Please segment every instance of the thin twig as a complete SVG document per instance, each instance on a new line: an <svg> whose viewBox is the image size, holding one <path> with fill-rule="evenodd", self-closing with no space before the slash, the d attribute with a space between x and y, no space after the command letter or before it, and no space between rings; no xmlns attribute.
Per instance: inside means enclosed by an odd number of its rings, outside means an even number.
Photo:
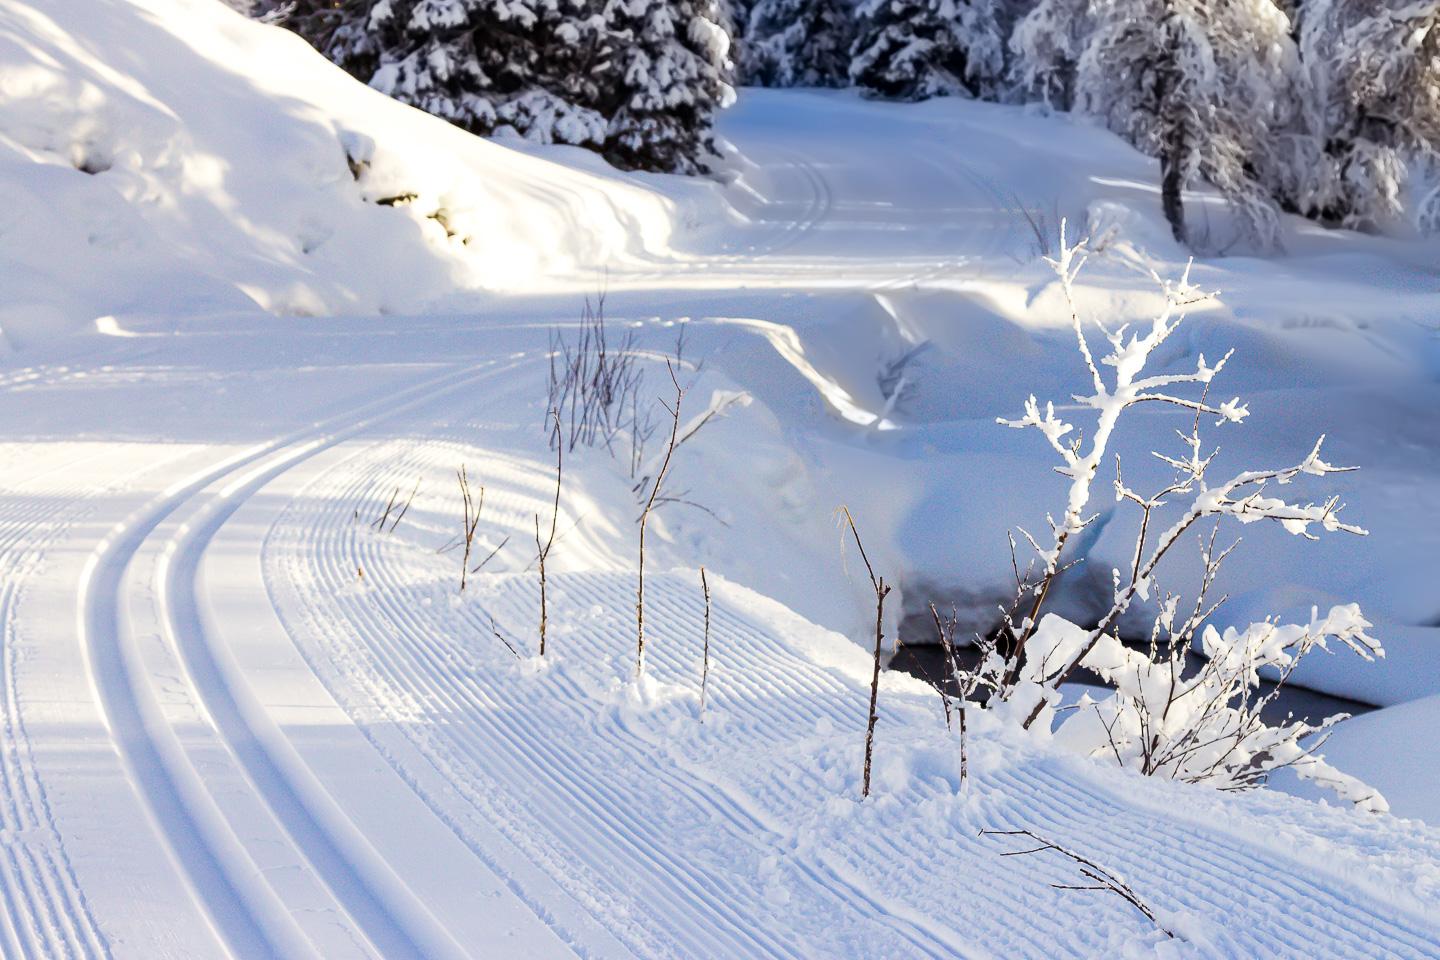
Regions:
<svg viewBox="0 0 1440 960"><path fill-rule="evenodd" d="M508 543L511 538L508 534L481 562L471 569L471 575L480 572Z"/></svg>
<svg viewBox="0 0 1440 960"><path fill-rule="evenodd" d="M541 527L539 514L535 514L535 538L539 576L540 598L539 629L539 654L543 657L546 652L548 617L546 562L555 541L563 477L563 454L564 444L558 443L555 445L556 455L556 488L554 502L552 508L552 519L548 537L542 545L540 531ZM552 409L552 416L557 435L561 428L560 411Z"/></svg>
<svg viewBox="0 0 1440 960"><path fill-rule="evenodd" d="M663 460L651 489L650 494L639 521L639 546L636 613L637 611L637 645L636 674L638 678L644 673L645 624L644 615L645 589L645 546L648 520L654 508L664 481L667 476L676 447L684 389L680 386L672 362L667 357L666 364L675 392L674 406L667 408L671 415L672 427Z"/></svg>
<svg viewBox="0 0 1440 960"><path fill-rule="evenodd" d="M876 598L875 641L873 656L873 669L867 723L863 773L862 798L869 796L871 783L874 732L878 719L878 692L883 646L883 614L884 602L891 589L885 582L883 577L877 577L864 548L852 515L847 506L841 506L845 520L850 528L858 549L866 567Z"/></svg>
<svg viewBox="0 0 1440 960"><path fill-rule="evenodd" d="M709 663L709 655L711 620L711 598L705 566L700 566L700 577L704 599L704 625L702 655L702 676L700 698L700 714L702 723L706 702L706 697Z"/></svg>
<svg viewBox="0 0 1440 960"><path fill-rule="evenodd" d="M982 829L978 833L983 836L1016 836L1028 838L1036 843L1036 847L1002 853L1001 856L1027 856L1053 851L1079 865L1081 874L1088 879L1094 881L1094 885L1050 884L1054 889L1077 890L1094 890L1114 893L1129 903L1170 938L1175 938L1175 934L1160 923L1151 909L1120 877L1100 866L1093 861L1029 830L1004 830Z"/></svg>
<svg viewBox="0 0 1440 960"><path fill-rule="evenodd" d="M469 562L484 500L484 487L479 488L479 501L473 500L465 464L456 472L462 495L462 536L464 547L461 566L460 593L465 591L469 570Z"/></svg>
<svg viewBox="0 0 1440 960"><path fill-rule="evenodd" d="M492 633L517 659L521 659L518 651L499 631L493 616L494 615L490 615L490 622Z"/></svg>
<svg viewBox="0 0 1440 960"><path fill-rule="evenodd" d="M400 512L391 525L389 533L393 534L401 521L408 511L418 491L422 479L417 477L417 481L409 497L403 506Z"/></svg>
<svg viewBox="0 0 1440 960"><path fill-rule="evenodd" d="M370 524L370 526L383 532L385 523L388 519L400 492L400 488L397 484L382 514Z"/></svg>

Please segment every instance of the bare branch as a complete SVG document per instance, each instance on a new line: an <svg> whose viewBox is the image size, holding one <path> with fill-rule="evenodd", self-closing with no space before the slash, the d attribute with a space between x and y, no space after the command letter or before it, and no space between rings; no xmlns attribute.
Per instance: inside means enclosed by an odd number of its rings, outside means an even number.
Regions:
<svg viewBox="0 0 1440 960"><path fill-rule="evenodd" d="M1115 894L1125 900L1168 937L1174 939L1175 934L1159 922L1154 912L1120 877L1086 857L1028 830L1004 830L980 829L980 836L1013 836L1024 837L1036 843L1036 847L1000 854L1004 856L1027 856L1053 852L1077 864L1081 875L1095 883L1089 885L1051 884L1054 889L1103 891Z"/></svg>

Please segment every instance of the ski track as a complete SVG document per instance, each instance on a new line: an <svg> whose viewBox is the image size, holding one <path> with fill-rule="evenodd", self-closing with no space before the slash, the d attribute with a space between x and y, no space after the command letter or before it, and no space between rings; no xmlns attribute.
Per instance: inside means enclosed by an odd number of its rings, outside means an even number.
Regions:
<svg viewBox="0 0 1440 960"><path fill-rule="evenodd" d="M497 833L637 956L806 958L853 954L893 957L1094 956L1112 949L1114 928L1154 935L1125 903L1053 891L1071 867L1042 857L1009 860L1013 884L973 883L1005 848L1002 838L976 837L975 825L1032 830L1090 854L1126 877L1159 911L1207 918L1230 956L1436 958L1440 952L1426 917L1369 895L1345 877L1213 825L1120 797L1124 786L1049 758L979 769L969 788L980 809L891 830L875 818L832 821L824 809L837 790L807 751L821 728L859 737L866 702L855 681L806 657L777 629L718 594L713 609L708 738L686 699L638 709L586 667L627 663L633 649L634 571L621 568L551 574L553 658L545 667L510 666L490 624L512 638L532 638L538 594L534 574L481 574L460 603L412 542L373 533L353 515L420 471L448 473L458 459L485 462L470 425L491 407L524 405L513 382L467 404L452 395L505 369L455 367L192 473L125 518L94 551L79 588L81 629L92 685L133 786L225 953L236 958L360 955L406 958L463 956L464 951L402 885L386 882L383 858L310 774L204 624L200 571L207 546L245 503L330 451L270 527L251 535L277 611L303 659L376 750L439 820L579 955L588 955L581 937L491 845L481 826ZM16 677L23 649L15 611L47 548L100 500L82 481L50 481L42 497L8 489L0 500L0 630L0 958L106 960L111 950L80 888L37 770ZM792 150L776 157L791 169L801 201L764 200L753 223L763 233L747 254L713 259L723 267L765 266L773 277L810 275L797 247L836 219L836 190L817 163ZM648 670L667 697L696 684L702 608L692 575L657 571L647 577ZM998 188L970 166L914 156L965 195L988 202L963 256L924 257L871 285L877 294L951 278L979 256L998 256L1019 231ZM489 489L481 530L524 551L528 517L549 507L543 464L535 488L503 479ZM76 367L24 368L0 377L0 389L24 390L83 375ZM882 705L882 739L933 706L907 696ZM945 783L924 782L905 801L953 811ZM880 885L899 862L936 883L889 892ZM384 439L377 427L405 415L406 439ZM758 873L775 881L761 896L747 882Z"/></svg>
<svg viewBox="0 0 1440 960"><path fill-rule="evenodd" d="M1078 838L1091 849L1102 846L1124 858L1127 878L1138 879L1143 888L1168 890L1189 909L1215 916L1222 915L1223 903L1204 894L1239 882L1247 897L1258 899L1271 922L1252 931L1264 940L1257 946L1271 956L1305 956L1302 945L1322 930L1327 942L1351 956L1434 957L1435 945L1430 934L1399 912L1376 903L1358 901L1352 888L1342 883L1324 884L1311 881L1297 864L1269 854L1258 846L1227 843L1227 838L1171 818L1128 811L1136 822L1133 830L1111 831L1096 823L1089 811L1114 807L1118 799L1077 780L1053 772L1040 764L1010 770L996 778L998 783L1051 800L1040 809L1026 808L1025 818L1043 825L1038 831ZM1158 845L1168 856L1159 862L1148 856ZM1323 904L1323 909L1296 909L1311 904ZM1009 828L1025 826L1017 820Z"/></svg>
<svg viewBox="0 0 1440 960"><path fill-rule="evenodd" d="M583 706L595 692L566 683L556 700L526 702L525 690L485 690L476 678L435 668L454 657L446 629L414 612L422 608L387 571L382 541L354 532L347 506L374 485L368 475L355 475L348 486L316 498L337 506L295 537L314 546L320 581L310 602L338 594L358 558L375 587L375 605L368 596L307 624L313 630L327 622L347 624L320 644L326 650L353 634L366 637L368 658L351 668L349 678L367 685L362 693L345 698L364 705L393 703L398 690L414 703L429 703L465 718L463 723L406 725L422 738L418 746L458 783L498 779L503 769L521 794L538 779L548 787L534 802L560 791L569 801L548 821L564 851L550 860L570 867L574 858L596 858L596 876L620 863L647 865L646 850L593 850L618 838L644 847L644 837L622 813L655 804L646 792L659 781L669 810L678 802L702 808L684 819L714 827L717 817L731 828L721 846L729 850L750 848L762 854L787 847L785 836L749 812L754 807L715 785L702 795L699 783L676 774L676 758L653 744L642 764L648 775L634 795L624 796L608 787L616 764L633 761L635 742L619 735L619 725L597 724ZM788 661L786 670L762 674L803 701L828 705L820 715L841 726L863 719L854 691L717 605L714 643L736 651L722 675L744 679ZM810 894L838 916L859 912L909 945L908 956L966 956L971 950L954 930L941 930L918 909L888 904L822 861L801 865L811 884ZM726 685L717 670L712 702L715 708L747 716L747 731L768 731L779 742L791 731L813 727L817 715L784 705L746 683ZM634 589L630 574L574 574L556 578L556 593L570 609L627 609ZM652 616L656 622L699 628L692 585L661 574L654 581ZM672 643L673 626L657 631L650 667L658 676L693 676L693 649ZM716 952L716 943L731 942L711 927L697 940L682 929L674 934L673 956L757 954L754 941ZM585 647L561 654L581 660L633 644L628 632L585 636ZM566 747L565 729L592 729L614 752L598 760ZM660 920L705 923L717 918L685 913L697 905L685 900L662 913L650 895L637 897ZM469 605L465 635L488 637L486 613ZM660 892L688 880L651 858ZM397 451L389 448L374 455L376 471L399 470ZM505 597L505 607L534 603L533 589L527 583ZM781 930L763 955L786 956L787 934ZM559 705L569 706L565 717L546 716L544 729L536 729L540 710L553 711ZM520 829L533 829L541 820L533 807ZM900 857L902 847L885 843L881 858ZM728 887L713 878L699 886L724 894ZM577 810L590 814L594 822L572 823ZM820 796L825 788L816 781L809 794ZM888 939L884 949L892 953L899 941ZM286 581L306 582L303 572ZM558 653L567 640L553 639Z"/></svg>
<svg viewBox="0 0 1440 960"><path fill-rule="evenodd" d="M142 550L159 553L161 570L172 574L183 565L164 561L177 555L175 542L150 542L168 520L208 488L251 466L287 465L327 447L362 428L477 380L479 373L451 368L441 375L386 395L349 413L249 449L176 484L118 526L94 552L81 584L82 628L92 680L123 761L153 820L225 949L234 957L299 956L314 953L284 904L229 823L205 777L224 780L192 756L168 718L161 686L170 677L149 675L127 598L127 576ZM306 817L307 811L266 763L258 739L234 728L235 711L213 685L198 684L192 671L188 689L201 698L202 720L250 777L250 784L300 849L313 858L309 869L347 906L364 905L362 924L375 943L401 957L410 933L353 874L345 874L346 862L315 842L325 832ZM189 667L204 666L194 656L193 623L176 623L177 610L164 600L174 594L161 589L161 608L170 617L170 642L185 641Z"/></svg>
<svg viewBox="0 0 1440 960"><path fill-rule="evenodd" d="M796 811L794 802L835 792L802 753L813 730L860 730L864 704L854 683L800 655L783 637L716 597L710 711L726 720L721 737L692 738L569 666L627 659L633 643L633 571L611 570L552 574L555 659L538 677L491 669L506 656L489 634L492 615L509 637L530 636L537 593L533 573L482 575L464 603L435 603L432 572L414 569L415 547L354 522L357 503L377 513L393 484L476 457L466 428L497 395L467 404L450 396L494 371L452 370L330 420L245 450L174 485L115 528L93 555L82 585L84 632L94 682L128 771L222 945L233 957L332 955L314 933L255 856L257 822L215 772L227 763L242 775L275 836L285 836L314 883L323 887L356 930L352 952L416 958L463 952L404 895L375 881L375 849L313 795L269 719L258 715L201 621L196 581L207 544L244 502L325 450L342 455L316 472L253 543L263 552L270 591L305 660L374 746L446 826L501 875L471 824L488 822L637 955L807 957L849 953L942 957L1006 953L1084 957L1106 949L1105 932L1086 928L1081 901L1057 901L1049 883L1064 880L1065 865L1037 858L1011 887L973 886L949 912L875 887L887 866L900 861L943 884L958 862L983 863L1005 848L952 823L929 833L859 828L836 843L816 809ZM1101 857L1162 909L1227 920L1222 936L1233 955L1435 957L1433 933L1420 918L1358 895L1353 885L1216 828L1121 802L1099 783L1041 760L984 772L970 788L987 802L986 827L1031 829ZM5 957L108 957L108 949L70 869L30 757L15 687L14 610L25 574L66 526L53 519L88 492L71 483L41 499L16 496L0 532L0 561L17 574L0 586L5 638L0 830L44 841L5 844L0 859L0 946ZM701 614L693 577L657 571L649 580L649 673L664 685L694 685ZM476 482L487 482L486 535L524 534L524 519L545 506L544 483L486 479L482 453ZM155 607L180 673L158 672L129 592L152 559ZM1064 941L1037 925L985 927L1016 909L1071 925ZM780 899L757 895L736 879L773 858ZM579 953L576 939L514 875L503 879ZM369 435L402 414L424 426L430 431L392 440ZM194 721L215 744L175 728L176 696L193 699ZM793 769L750 761L757 746L794 759ZM660 838L680 834L701 839L682 856ZM882 711L882 721L921 709L912 698ZM1130 909L1116 900L1097 907L1123 925ZM355 569L364 569L365 590L354 590Z"/></svg>
<svg viewBox="0 0 1440 960"><path fill-rule="evenodd" d="M4 913L0 936L0 956L20 958L108 958L111 954L77 879L51 811L47 793L36 767L18 685L19 645L17 614L27 578L42 564L46 547L58 540L71 524L89 511L84 497L95 492L76 480L49 487L42 494L27 498L24 488L57 472L79 477L75 469L106 454L90 452L31 476L20 487L5 490L0 535L0 568L7 572L0 584L0 629L4 629L0 668L3 673L3 714L0 718L0 836L0 906ZM40 378L12 377L7 384Z"/></svg>
<svg viewBox="0 0 1440 960"><path fill-rule="evenodd" d="M361 448L308 483L303 504L288 508L266 539L267 577L294 632L308 662L376 742L387 736L372 729L386 723L402 734L411 750L383 749L391 764L429 763L473 807L576 893L625 918L642 911L650 930L616 929L641 954L785 956L825 955L842 944L884 943L887 955L964 956L987 938L947 926L928 903L898 903L871 890L864 878L905 857L943 878L947 863L998 856L995 842L956 831L924 838L930 849L917 855L915 837L872 831L856 837L840 863L823 851L801 853L777 806L788 796L824 796L828 788L803 767L785 783L745 782L746 772L727 769L723 745L705 758L686 757L683 745L614 706L605 708L616 722L595 721L595 700L607 696L563 670L504 682L467 664L504 655L489 633L492 614L509 637L529 637L536 597L533 575L483 577L492 587L453 610L418 588L403 545L355 524L352 510L416 471L446 467L464 445L459 434ZM991 827L1026 826L1098 853L1164 906L1215 918L1252 908L1254 923L1226 924L1240 952L1305 958L1328 943L1356 956L1433 957L1432 932L1398 911L1359 901L1343 882L1202 826L1118 808L1114 799L1041 763L998 771L983 789L999 797L1026 797L1024 805L999 803ZM845 730L864 720L854 688L720 601L714 615L711 709L733 718L752 749L768 740L780 749L823 722ZM653 573L648 607L656 636L647 651L653 677L694 684L699 616L696 588L686 577ZM810 930L788 927L727 880L725 867L741 856L755 857L790 851L792 894L820 919ZM633 572L552 573L553 607L574 614L632 609ZM1049 887L1057 865L1037 862L1017 890L971 889L966 921L1002 915L1017 902L1043 914L1062 910ZM607 658L634 645L627 618L598 629L585 626L551 636L558 659ZM678 825L706 825L708 857L678 861L649 838L656 819ZM1067 944L1028 929L1005 932L1032 953L1081 957L1105 946L1083 931ZM543 493L491 486L486 509L517 519L543 507ZM364 568L366 590L353 590L356 565ZM1165 861L1152 858L1157 846L1171 852ZM1125 915L1119 902L1102 907Z"/></svg>
<svg viewBox="0 0 1440 960"><path fill-rule="evenodd" d="M627 659L633 646L633 571L611 570L552 574L555 664L536 676L474 667L505 661L489 630L492 616L510 637L530 637L537 594L533 573L482 575L464 603L436 603L431 572L414 569L415 547L354 522L356 504L375 509L395 483L478 457L465 441L477 410L451 396L493 373L453 369L341 416L247 450L175 484L116 527L93 555L82 586L84 630L92 676L127 769L225 949L234 957L329 955L254 856L256 825L226 793L211 753L223 752L315 882L327 890L370 948L387 958L448 955L447 935L373 879L374 848L314 798L267 718L258 717L201 622L196 581L206 546L241 504L324 450L336 452L253 542L264 554L269 588L305 660L385 759L472 851L482 854L472 823L489 822L637 955L811 957L843 952L942 958L1007 952L1084 957L1106 948L1104 934L1085 929L1080 901L1057 901L1048 884L1064 877L1064 864L1036 860L1011 888L974 887L950 913L875 888L887 865L905 861L942 884L957 862L983 862L1004 848L953 824L927 834L867 829L834 842L816 809L796 816L795 797L823 798L834 790L797 750L817 727L859 731L864 708L854 683L798 654L784 638L717 596L713 617L710 712L726 721L716 739L693 738L569 666ZM988 771L970 787L987 801L987 827L1031 829L1097 855L1161 907L1226 921L1227 946L1238 955L1434 957L1433 933L1420 918L1357 896L1354 887L1220 830L1117 801L1106 787L1041 760ZM54 519L90 491L73 482L36 499L13 493L0 532L0 561L16 574L0 585L0 620L6 628L0 830L43 841L5 844L0 855L3 956L105 958L109 951L70 868L31 760L15 687L14 610L26 574L68 524ZM693 577L657 571L649 580L649 673L663 685L694 685L701 614ZM544 485L486 478L481 454L477 482L489 483L485 520L490 538L524 533L524 518L544 507ZM160 673L136 637L145 627L125 595L153 559L156 609L181 674ZM1032 915L1068 918L1074 936L1060 941L1038 926L986 929L1017 906ZM778 856L773 872L785 896L772 903L735 879ZM430 413L429 432L394 440L369 436L380 423ZM176 685L214 746L174 729ZM504 878L547 924L562 926L518 877ZM748 761L757 747L794 755L794 769ZM683 856L659 839L679 833L702 838ZM883 711L882 721L920 708L911 700ZM1117 901L1100 906L1123 925L1129 908ZM365 590L353 589L356 567L364 570ZM437 774L451 794L426 787Z"/></svg>
<svg viewBox="0 0 1440 960"><path fill-rule="evenodd" d="M416 701L436 704L468 721L441 725L443 748L460 762L441 760L444 769L465 772L456 785L465 784L480 769L493 778L500 760L511 773L512 784L529 786L530 801L548 803L553 815L541 821L565 834L568 855L582 859L598 879L622 864L632 867L637 878L651 878L641 901L665 904L667 915L687 916L699 933L676 942L679 955L724 955L803 956L781 928L752 931L730 904L742 894L720 873L704 874L679 860L646 834L645 814L634 799L610 788L611 771L566 748L552 730L539 731L525 722L526 717L462 674L435 670L436 661L447 659L442 637L435 637L404 603L404 591L397 591L398 604L385 598L376 609L360 603L352 611L377 640L378 677ZM328 562L346 547L344 532L353 527L345 508L369 483L360 476L347 495L328 501L339 506L328 515L335 522L317 532L320 563L329 571L349 570ZM371 578L370 564L376 564L376 577L384 576L381 558L362 551L358 556ZM338 576L326 587L343 588L349 576ZM380 584L381 598L391 597L390 583ZM537 779L548 788L537 793L533 789ZM574 697L583 703L584 691L572 690ZM585 722L578 712L572 712L572 722ZM389 700L381 690L376 702Z"/></svg>
<svg viewBox="0 0 1440 960"><path fill-rule="evenodd" d="M779 218L782 225L776 235L752 253L750 257L772 257L789 250L825 221L830 215L834 206L834 191L815 163L798 153L788 151L784 158L792 169L798 172L806 185L806 204L799 216L783 216ZM774 222L768 217L764 217L761 222Z"/></svg>

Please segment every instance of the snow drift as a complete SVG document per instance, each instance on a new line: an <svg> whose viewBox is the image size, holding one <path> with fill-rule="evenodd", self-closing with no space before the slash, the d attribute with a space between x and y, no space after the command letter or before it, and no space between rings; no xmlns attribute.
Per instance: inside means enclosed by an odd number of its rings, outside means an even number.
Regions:
<svg viewBox="0 0 1440 960"><path fill-rule="evenodd" d="M523 288L572 276L592 287L602 266L668 250L675 204L595 161L580 169L481 140L364 87L284 30L251 22L215 0L26 0L0 8L0 192L7 214L0 238L1 327L11 346L93 323L98 317L139 313L206 314L259 307L282 314L410 312L454 291Z"/></svg>

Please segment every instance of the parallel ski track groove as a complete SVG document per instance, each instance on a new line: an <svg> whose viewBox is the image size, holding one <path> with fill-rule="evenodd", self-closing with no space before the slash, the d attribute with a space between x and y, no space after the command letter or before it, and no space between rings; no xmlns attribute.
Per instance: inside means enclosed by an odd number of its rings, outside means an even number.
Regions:
<svg viewBox="0 0 1440 960"><path fill-rule="evenodd" d="M787 218L777 236L768 243L763 250L755 251L750 257L771 257L784 252L802 240L812 231L828 218L833 208L834 198L832 189L816 165L799 154L791 153L786 155L794 169L800 172L808 187L809 194L805 211L798 217Z"/></svg>
<svg viewBox="0 0 1440 960"><path fill-rule="evenodd" d="M523 723L496 719L506 715L502 704L467 677L455 677L456 687L432 682L427 668L444 661L445 651L432 648L429 629L408 608L385 603L385 611L373 614L365 604L345 611L372 629L370 634L387 676L403 680L405 688L422 699L461 713L486 729L480 734L467 725L439 725L449 736L449 746L464 758L466 771L484 771L493 776L497 759L503 759L515 785L541 777L575 806L556 809L550 825L567 834L569 853L583 857L595 834L572 823L573 809L582 809L628 843L613 848L611 855L636 867L643 877L647 863L692 895L675 899L672 905L683 914L687 908L701 909L724 927L709 929L710 936L687 944L687 955L700 955L715 950L714 936L732 940L732 948L746 955L799 956L780 930L770 931L771 942L758 939L748 918L738 916L728 904L731 884L722 875L695 876L647 836L644 822L626 813L628 798L611 790L601 770L579 778L570 771L587 767L585 758L563 753L546 738L537 738ZM323 560L357 554L344 548L346 528L352 526L344 515L349 499L336 498L339 508L328 513L333 521L315 533ZM609 856L592 858L597 875L603 876L613 864ZM651 894L671 900L671 884L660 884ZM321 576L330 579L336 564L322 562ZM381 639L397 633L396 643L380 646ZM365 489L365 478L355 482L353 492ZM377 562L363 550L358 557ZM436 745L428 742L423 746L432 751ZM545 763L526 763L540 757ZM381 589L381 597L393 591Z"/></svg>
<svg viewBox="0 0 1440 960"><path fill-rule="evenodd" d="M455 660L467 645L489 644L489 612L527 632L534 591L521 577L490 605L469 601L460 608L469 641L457 641L415 605L404 579L396 576L391 541L356 530L349 507L405 470L436 465L433 445L464 446L466 438L454 435L378 446L346 460L343 479L322 475L308 481L306 499L324 504L320 515L284 510L266 538L266 550L298 574L290 580L323 585L303 605L339 611L336 640L354 645L352 664L316 662L313 648L301 651L327 685L382 682L369 704L403 691L412 705L465 719L464 723L423 725L438 740L410 739L437 772L479 771L502 782L525 783L540 775L567 799L557 816L557 836L568 837L566 816L601 798L611 811L623 811L625 798L604 781L603 772L576 780L585 764L524 726L525 692L508 688L499 700ZM1373 916L1344 896L1344 887L1287 876L1302 868L1200 828L1182 829L1141 813L1134 830L1096 826L1110 824L1115 802L1041 768L999 772L993 779L1002 792L1041 800L1003 813L995 826L1047 824L1065 839L1116 859L1112 865L1143 886L1210 916L1235 904L1224 896L1239 876L1271 904L1259 929L1235 933L1250 950L1302 957L1319 932L1358 955L1430 956L1424 936L1404 923ZM715 647L727 662L712 674L712 703L720 707L746 700L739 718L762 741L824 717L843 725L863 712L846 685L722 604L716 604ZM645 736L655 774L683 803L718 815L737 836L784 833L752 799L708 778L703 766L663 753L663 743ZM574 608L626 609L633 600L633 573L619 572L557 575L553 596ZM699 625L691 588L658 574L651 596L654 621L676 636ZM1050 865L1037 864L1031 889L976 892L979 901L1003 907L1054 911ZM958 953L950 930L905 931L895 920L896 906L870 902L867 907L923 954ZM634 642L614 627L555 638L568 657L603 656ZM650 663L659 676L685 677L693 673L693 649L657 636ZM982 861L999 853L990 841L949 837L923 859L962 855ZM619 812L605 822L636 848L624 862L645 868L643 825ZM803 867L820 890L843 884L851 910L869 897L832 867L819 876L808 862ZM1015 930L1036 953L1085 955L1086 939L1065 946ZM334 598L359 562L374 589L362 598ZM908 854L881 837L859 838L869 863ZM747 696L744 679L763 666L770 697ZM560 707L594 696L557 676L535 681L565 683ZM635 729L618 736L606 728L604 741L633 754ZM729 886L714 878L695 877L683 889L722 892ZM1295 906L1324 901L1344 918L1338 922ZM492 503L535 499L528 492L491 490ZM1177 852L1169 864L1150 864L1154 842ZM593 837L582 830L565 852L584 851ZM671 930L681 947L697 947L694 933ZM300 523L289 554L284 527ZM354 703L353 693L331 689L341 703ZM571 711L569 722L587 723L588 714ZM649 859L653 869L668 871L665 860ZM720 914L705 923L735 922ZM1183 880L1182 897L1168 892ZM675 764L695 780L673 774ZM733 692L726 676L742 683Z"/></svg>
<svg viewBox="0 0 1440 960"><path fill-rule="evenodd" d="M18 609L27 586L26 576L43 561L45 550L75 524L94 511L95 490L77 481L46 490L45 495L27 500L22 490L7 491L1 500L6 505L0 525L0 567L7 571L0 589L0 638L3 642L3 714L0 718L3 740L0 744L0 828L30 839L4 844L5 855L0 865L0 893L5 905L5 956L49 958L108 958L111 954L70 861L50 805L48 794L35 764L18 685ZM77 465L107 456L93 452L29 478L29 482L62 471L72 476Z"/></svg>
<svg viewBox="0 0 1440 960"><path fill-rule="evenodd" d="M1265 896L1271 905L1272 928L1249 931L1253 936L1267 936L1270 955L1312 956L1302 945L1314 941L1314 928L1321 928L1337 943L1349 944L1359 957L1382 951L1384 956L1434 958L1437 946L1396 914L1385 919L1349 898L1343 888L1327 887L1307 881L1302 873L1257 847L1227 846L1187 829L1156 815L1131 814L1141 821L1134 830L1100 831L1081 812L1112 805L1115 801L1081 782L1052 774L1041 765L1008 770L996 778L999 782L1052 799L1045 807L1026 811L1063 830L1065 835L1125 856L1125 875L1155 889L1169 889L1173 877L1208 876L1210 883L1184 888L1181 898L1205 902L1204 889L1221 889L1243 876L1247 888ZM1177 870L1151 861L1156 847L1166 850L1167 860L1181 868ZM1324 904L1325 910L1303 909L1307 904Z"/></svg>
<svg viewBox="0 0 1440 960"><path fill-rule="evenodd" d="M377 551L377 538L366 537L356 543L343 532L351 526L345 507L375 485L374 474L394 469L401 456L388 447L368 472L353 474L349 485L340 495L324 498L327 503L338 503L320 523L319 543L322 568L317 577L354 567L351 559L358 560L367 570L367 579L381 587L383 614L377 620L364 605L345 610L351 616L370 620L365 635L381 639L398 632L396 643L408 643L409 651L391 644L386 651L392 673L402 669L412 684L408 689L421 691L421 701L432 698L456 705L450 690L436 689L424 667L447 655L432 645L433 627L416 618L407 605L394 606L387 598L397 592L387 573L388 565ZM884 905L873 895L822 864L802 865L818 890L852 910L862 909L911 943L915 949L929 956L953 956L962 952L962 942L952 931L937 931L922 917L915 915L908 922L895 917L895 907ZM776 829L755 819L752 813L725 796L726 803L717 803L716 796L700 791L695 783L671 772L672 759L659 755L652 767L655 775L693 806L723 816L731 825L736 839L768 834L778 838ZM479 769L490 769L485 750L531 734L521 725L519 729L496 730L481 746L467 738L454 746ZM469 706L481 721L489 721L498 706L487 693L462 678L460 683L471 688L458 704L460 710ZM625 804L604 785L603 771L597 771L592 782L559 785L572 797L584 801L584 790L598 790L610 798L612 809L623 809ZM614 576L598 580L584 573L566 576L564 590L572 592L575 582L614 583ZM547 766L565 771L583 764L581 758L558 756ZM483 612L473 606L466 609L474 616L477 635L485 634ZM553 756L549 741L532 744L529 751ZM630 824L627 836L643 838L643 825ZM669 606L663 589L656 596L657 611ZM582 691L572 688L568 700L584 703ZM607 594L594 599L614 604L617 598ZM624 590L630 590L629 576L620 575ZM807 695L814 692L798 685L795 692ZM844 688L832 680L836 694ZM584 716L576 714L575 722L585 722ZM337 579L331 587L344 586ZM613 638L622 644L629 638ZM411 662L402 668L402 658ZM846 895L838 897L836 887Z"/></svg>
<svg viewBox="0 0 1440 960"><path fill-rule="evenodd" d="M671 901L671 909L682 914L688 909L714 914L710 934L685 945L692 956L716 947L715 937L732 940L732 949L746 955L798 957L779 930L769 932L770 941L762 940L749 921L730 906L739 893L723 874L704 874L686 865L648 837L643 816L629 813L632 799L612 789L599 771L579 757L554 748L548 738L534 738L522 723L487 724L483 747L478 736L453 736L453 746L466 758L465 771L494 770L495 744L525 744L524 755L541 762L517 771L516 781L528 776L544 778L556 792L570 801L569 813L583 809L627 844L613 846L611 856L587 854L587 847L595 843L595 836L577 825L569 831L571 853L587 857L598 874L618 860L629 861L641 876L654 872L673 881L651 888L646 899L661 898ZM472 719L504 715L503 704L490 698L488 691L461 677L454 686L432 683L426 665L433 665L435 652L416 639L425 626L401 611L391 610L391 622L403 628L394 642L382 648L378 642L370 649L380 651L389 669L409 682L409 689L427 700L445 705ZM566 810L557 810L552 825L566 822ZM575 776L573 772L589 766L591 776ZM466 734L474 734L475 728L467 725Z"/></svg>
<svg viewBox="0 0 1440 960"><path fill-rule="evenodd" d="M231 875L238 864L227 864L221 848L226 845L194 805L198 799L170 765L180 761L166 743L169 731L158 727L152 693L122 642L119 595L127 566L163 522L208 486L276 454L300 448L299 458L339 441L369 423L399 412L411 396L423 401L438 391L467 383L478 375L472 367L456 371L452 365L446 371L284 437L256 445L175 485L116 527L94 553L82 579L80 625L92 682L116 746L138 793L223 947L238 959L282 955L284 950L271 927L256 914L245 888L257 878Z"/></svg>

